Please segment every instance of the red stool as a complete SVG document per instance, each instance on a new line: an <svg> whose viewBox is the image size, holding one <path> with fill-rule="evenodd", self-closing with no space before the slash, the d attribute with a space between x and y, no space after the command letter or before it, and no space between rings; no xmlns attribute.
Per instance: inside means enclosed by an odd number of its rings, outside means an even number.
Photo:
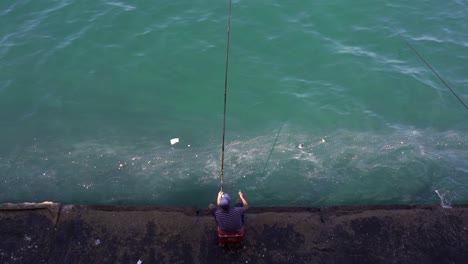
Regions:
<svg viewBox="0 0 468 264"><path fill-rule="evenodd" d="M217 229L219 243L225 244L228 243L240 243L242 240L244 236L245 232L244 227L238 232L226 232L222 231L218 226L218 231Z"/></svg>

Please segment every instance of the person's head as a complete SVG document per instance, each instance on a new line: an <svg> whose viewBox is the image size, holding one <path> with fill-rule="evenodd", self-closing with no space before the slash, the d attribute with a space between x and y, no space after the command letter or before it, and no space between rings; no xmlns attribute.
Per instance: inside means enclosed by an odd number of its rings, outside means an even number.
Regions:
<svg viewBox="0 0 468 264"><path fill-rule="evenodd" d="M230 206L230 198L229 194L225 193L224 193L221 198L220 205L220 207L224 210L228 210Z"/></svg>

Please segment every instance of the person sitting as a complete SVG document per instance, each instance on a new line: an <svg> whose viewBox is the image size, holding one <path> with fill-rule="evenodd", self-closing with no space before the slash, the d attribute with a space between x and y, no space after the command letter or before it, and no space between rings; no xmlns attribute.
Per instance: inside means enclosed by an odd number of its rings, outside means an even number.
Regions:
<svg viewBox="0 0 468 264"><path fill-rule="evenodd" d="M218 226L222 231L232 233L241 231L243 227L244 223L244 213L248 208L248 203L241 191L239 191L239 196L234 207L230 207L230 198L229 194L221 191L218 193L217 204L217 208L214 204L210 204L209 206L211 214L214 216Z"/></svg>

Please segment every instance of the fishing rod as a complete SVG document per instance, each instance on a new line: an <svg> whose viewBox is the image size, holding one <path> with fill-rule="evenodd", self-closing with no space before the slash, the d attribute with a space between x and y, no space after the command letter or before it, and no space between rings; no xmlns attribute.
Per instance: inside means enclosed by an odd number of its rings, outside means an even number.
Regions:
<svg viewBox="0 0 468 264"><path fill-rule="evenodd" d="M424 62L424 63L438 78L451 92L465 108L467 111L468 109L468 107L463 101L448 84L444 80L435 70L422 56L405 38L400 35L400 36L409 48L418 56L420 60Z"/></svg>
<svg viewBox="0 0 468 264"><path fill-rule="evenodd" d="M220 187L221 191L223 191L224 175L224 162L225 140L225 136L226 114L227 93L228 75L229 55L230 33L231 9L232 5L231 0L229 0L228 22L227 23L227 36L226 55L225 70L224 91L224 107L223 124L222 141L221 166Z"/></svg>

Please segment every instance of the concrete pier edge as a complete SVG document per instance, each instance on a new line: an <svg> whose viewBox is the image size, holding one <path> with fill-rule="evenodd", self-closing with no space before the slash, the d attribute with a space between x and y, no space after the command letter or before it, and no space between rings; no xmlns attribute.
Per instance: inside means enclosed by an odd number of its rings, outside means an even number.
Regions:
<svg viewBox="0 0 468 264"><path fill-rule="evenodd" d="M216 225L207 208L181 207L83 205L66 205L50 202L38 203L8 203L0 205L0 263L136 263L140 260L143 264L152 263L367 263L468 263L468 205L455 205L451 208L443 208L438 205L394 205L299 207L251 207L246 214L246 234L243 243L236 247L219 247L216 235Z"/></svg>

